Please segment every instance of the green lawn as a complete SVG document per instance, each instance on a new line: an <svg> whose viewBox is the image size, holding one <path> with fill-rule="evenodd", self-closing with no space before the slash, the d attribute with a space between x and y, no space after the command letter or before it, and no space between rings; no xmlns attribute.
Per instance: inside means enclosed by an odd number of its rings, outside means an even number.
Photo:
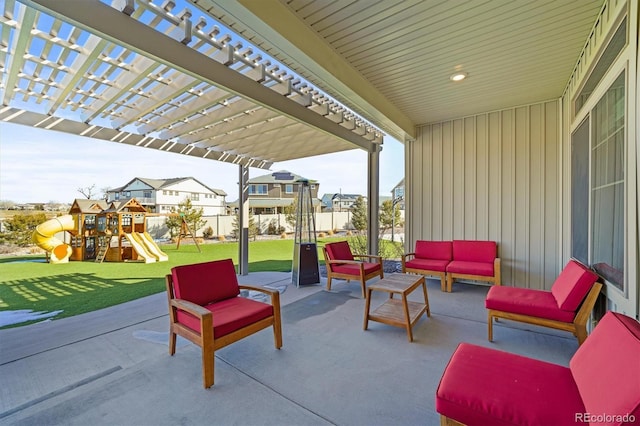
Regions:
<svg viewBox="0 0 640 426"><path fill-rule="evenodd" d="M201 244L202 253L195 246L182 244L178 251L175 244L160 246L170 258L168 262L145 263L84 262L71 262L64 264L49 264L44 262L44 256L6 257L0 259L0 311L31 310L35 312L48 312L63 310L55 319L68 317L114 305L164 291L165 287L164 277L173 266L227 258L232 258L237 266L238 260L238 243L234 242L216 244ZM293 253L293 240L251 241L249 249L249 271L290 271ZM18 325L25 325L31 322L25 322Z"/></svg>
<svg viewBox="0 0 640 426"><path fill-rule="evenodd" d="M63 311L54 317L58 319L96 310L164 291L165 287L164 277L173 266L230 258L238 265L238 242L227 242L212 244L200 244L201 252L193 245L183 243L178 251L175 244L160 246L169 257L169 262L143 263L112 262L96 263L91 261L60 264L47 264L44 256L0 257L0 311L12 311L25 310L40 312ZM290 239L249 242L249 272L266 271L277 271L286 272L291 271L294 241ZM325 243L344 239L344 237L330 237L318 239L318 256L320 263L324 263L321 248ZM24 325L41 320L18 323ZM396 243L396 251L402 246ZM390 243L380 241L384 246Z"/></svg>

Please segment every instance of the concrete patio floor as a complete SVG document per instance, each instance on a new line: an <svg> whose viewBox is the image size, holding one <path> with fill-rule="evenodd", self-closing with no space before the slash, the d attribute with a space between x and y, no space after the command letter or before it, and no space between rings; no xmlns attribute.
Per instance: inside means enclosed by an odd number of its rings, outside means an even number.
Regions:
<svg viewBox="0 0 640 426"><path fill-rule="evenodd" d="M439 418L434 408L434 396L441 375L451 354L460 342L465 341L566 365L579 345L571 334L504 321L495 327L493 344L488 342L484 300L488 287L456 283L453 293L441 293L439 281L427 280L432 317L423 316L414 327L414 342L408 342L405 330L371 321L367 332L362 329L365 302L360 296L359 284L335 281L330 292L326 292L325 283L297 288L290 284L290 273L263 272L239 277L240 283L288 287L281 296L284 346L281 350L274 349L272 331L265 330L216 352L215 386L206 390L202 388L200 350L189 342L180 339L175 357L168 356L167 339L168 318L166 295L162 293L84 315L0 331L0 425L195 425L204 424L229 425L438 425ZM385 295L373 293L372 307L383 302ZM416 291L410 298L418 301L422 292Z"/></svg>

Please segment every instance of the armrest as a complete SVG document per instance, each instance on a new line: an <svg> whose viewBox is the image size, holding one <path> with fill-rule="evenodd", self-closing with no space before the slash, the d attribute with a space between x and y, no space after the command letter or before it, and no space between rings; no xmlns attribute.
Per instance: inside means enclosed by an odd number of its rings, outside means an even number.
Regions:
<svg viewBox="0 0 640 426"><path fill-rule="evenodd" d="M171 299L171 306L189 313L199 318L203 318L207 315L213 315L210 311L201 306L189 301L181 299Z"/></svg>
<svg viewBox="0 0 640 426"><path fill-rule="evenodd" d="M248 290L260 292L269 295L271 298L271 303L273 307L279 310L280 304L279 298L280 294L277 290L254 286L252 285L245 285L239 284L239 288L242 290Z"/></svg>
<svg viewBox="0 0 640 426"><path fill-rule="evenodd" d="M376 255L370 255L366 254L362 255L357 254L359 255L352 255L355 257L360 257L376 260L376 262L381 264L382 262L382 256Z"/></svg>
<svg viewBox="0 0 640 426"><path fill-rule="evenodd" d="M361 261L353 260L329 260L328 263L331 264L337 264L341 265L346 264L360 265L362 263Z"/></svg>
<svg viewBox="0 0 640 426"><path fill-rule="evenodd" d="M402 263L404 263L407 261L405 260L410 260L410 258L415 258L416 253L414 252L410 253L407 253L402 255Z"/></svg>

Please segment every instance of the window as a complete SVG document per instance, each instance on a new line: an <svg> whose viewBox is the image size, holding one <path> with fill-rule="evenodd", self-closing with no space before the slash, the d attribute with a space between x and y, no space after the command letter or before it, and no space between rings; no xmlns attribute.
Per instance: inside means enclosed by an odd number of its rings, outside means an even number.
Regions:
<svg viewBox="0 0 640 426"><path fill-rule="evenodd" d="M608 70L625 46L627 38L627 19L625 18L621 23L615 33L612 37L604 51L583 87L575 98L574 109L576 113L583 107L587 100L605 75Z"/></svg>
<svg viewBox="0 0 640 426"><path fill-rule="evenodd" d="M152 196L152 191L148 190L144 190L146 191L143 191L143 197L146 198L151 198Z"/></svg>
<svg viewBox="0 0 640 426"><path fill-rule="evenodd" d="M294 192L293 188L293 184L286 184L285 187L285 193L290 194L292 194Z"/></svg>
<svg viewBox="0 0 640 426"><path fill-rule="evenodd" d="M260 195L264 195L268 193L266 184L261 184L255 185L257 184L251 184L253 185L249 185L249 194Z"/></svg>
<svg viewBox="0 0 640 426"><path fill-rule="evenodd" d="M191 200L194 201L199 201L200 194L198 193L191 193L190 196Z"/></svg>
<svg viewBox="0 0 640 426"><path fill-rule="evenodd" d="M623 71L591 111L592 128L591 133L591 240L591 263L595 270L619 289L624 291L624 232L625 180L625 104L626 77Z"/></svg>

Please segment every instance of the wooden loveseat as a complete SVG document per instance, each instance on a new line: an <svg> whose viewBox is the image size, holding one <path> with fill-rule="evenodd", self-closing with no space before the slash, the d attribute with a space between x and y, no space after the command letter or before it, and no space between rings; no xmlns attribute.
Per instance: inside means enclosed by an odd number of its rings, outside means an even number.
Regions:
<svg viewBox="0 0 640 426"><path fill-rule="evenodd" d="M403 272L408 272L439 277L441 281L441 290L451 292L454 280L463 279L488 282L494 285L501 285L501 263L498 253L497 243L493 241L463 240L443 241L433 241L417 240L414 252L403 255L402 260Z"/></svg>

